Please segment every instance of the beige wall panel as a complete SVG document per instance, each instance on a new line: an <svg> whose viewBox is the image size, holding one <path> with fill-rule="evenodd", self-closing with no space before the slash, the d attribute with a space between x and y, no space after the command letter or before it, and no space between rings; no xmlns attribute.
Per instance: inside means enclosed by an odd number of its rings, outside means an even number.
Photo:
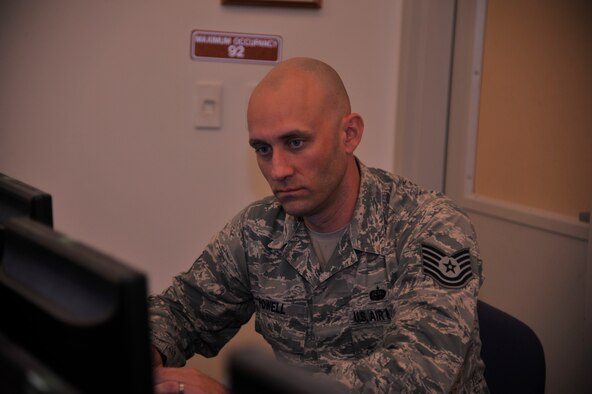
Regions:
<svg viewBox="0 0 592 394"><path fill-rule="evenodd" d="M526 205L574 217L580 212L589 210L592 191L592 26L589 22L592 15L592 3L587 0L556 1L552 0L492 0L488 2L484 52L476 163L475 190L477 194Z"/></svg>

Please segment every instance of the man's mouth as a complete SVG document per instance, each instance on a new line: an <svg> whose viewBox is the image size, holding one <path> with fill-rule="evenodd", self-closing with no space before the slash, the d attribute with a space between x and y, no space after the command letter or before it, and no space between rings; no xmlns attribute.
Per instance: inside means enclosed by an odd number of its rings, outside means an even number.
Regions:
<svg viewBox="0 0 592 394"><path fill-rule="evenodd" d="M305 189L302 188L281 188L283 189L278 189L274 190L274 194L279 198L288 198L295 197L299 194Z"/></svg>

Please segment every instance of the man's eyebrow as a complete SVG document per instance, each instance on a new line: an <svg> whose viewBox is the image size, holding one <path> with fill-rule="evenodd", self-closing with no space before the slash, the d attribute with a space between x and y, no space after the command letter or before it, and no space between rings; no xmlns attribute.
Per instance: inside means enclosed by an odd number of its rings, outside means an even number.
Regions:
<svg viewBox="0 0 592 394"><path fill-rule="evenodd" d="M293 130L284 134L279 137L282 140L289 140L295 138L306 138L310 137L313 133L303 130Z"/></svg>
<svg viewBox="0 0 592 394"><path fill-rule="evenodd" d="M267 143L262 140L258 139L249 139L249 145L253 147L258 146L264 144L266 144Z"/></svg>
<svg viewBox="0 0 592 394"><path fill-rule="evenodd" d="M310 138L312 135L312 133L308 131L302 130L292 130L280 135L278 138L279 140L286 141L296 138ZM269 145L269 142L265 140L254 138L249 139L249 145L254 146L265 145Z"/></svg>

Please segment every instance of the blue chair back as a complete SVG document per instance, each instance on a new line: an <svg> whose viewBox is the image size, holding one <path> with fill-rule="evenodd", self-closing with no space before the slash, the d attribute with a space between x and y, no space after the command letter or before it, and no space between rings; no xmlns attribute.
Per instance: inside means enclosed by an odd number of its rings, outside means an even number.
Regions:
<svg viewBox="0 0 592 394"><path fill-rule="evenodd" d="M546 368L543 348L541 343L534 331L524 323L512 316L484 302L479 299L477 309L480 327L480 336L482 343L481 355L485 365L485 379L492 394L501 393L505 394L518 393L525 394L530 393L543 394L545 389Z"/></svg>

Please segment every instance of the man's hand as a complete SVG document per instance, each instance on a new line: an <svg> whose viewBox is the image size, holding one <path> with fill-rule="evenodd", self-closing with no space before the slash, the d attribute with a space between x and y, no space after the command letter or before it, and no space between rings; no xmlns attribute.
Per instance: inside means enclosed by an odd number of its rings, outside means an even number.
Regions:
<svg viewBox="0 0 592 394"><path fill-rule="evenodd" d="M154 394L228 394L228 389L215 380L195 369L185 368L164 368L162 356L158 350L153 345L152 350L152 362L154 378Z"/></svg>
<svg viewBox="0 0 592 394"><path fill-rule="evenodd" d="M187 368L166 368L161 365L154 367L154 390L155 394L228 394L228 389L212 378L195 369Z"/></svg>
<svg viewBox="0 0 592 394"><path fill-rule="evenodd" d="M158 350L157 351L156 347L152 346L151 348L152 362L152 367L155 368L159 367L163 367L163 363L162 356Z"/></svg>

